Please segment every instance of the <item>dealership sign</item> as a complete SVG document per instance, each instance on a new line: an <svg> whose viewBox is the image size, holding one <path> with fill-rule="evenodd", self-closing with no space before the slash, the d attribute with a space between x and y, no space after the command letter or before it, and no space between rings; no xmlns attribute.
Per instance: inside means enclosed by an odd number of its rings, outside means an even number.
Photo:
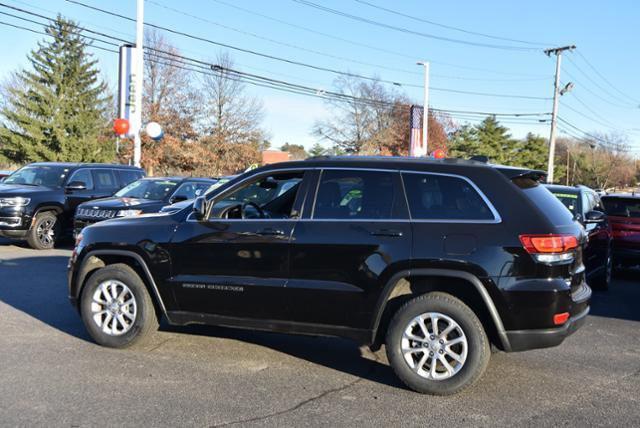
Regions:
<svg viewBox="0 0 640 428"><path fill-rule="evenodd" d="M119 75L118 102L118 117L128 120L129 124L128 137L132 137L141 129L141 97L136 96L136 90L143 85L137 85L138 74L137 70L139 70L137 62L139 57L134 46L128 45L120 46ZM138 98L139 102L136 102L136 98Z"/></svg>

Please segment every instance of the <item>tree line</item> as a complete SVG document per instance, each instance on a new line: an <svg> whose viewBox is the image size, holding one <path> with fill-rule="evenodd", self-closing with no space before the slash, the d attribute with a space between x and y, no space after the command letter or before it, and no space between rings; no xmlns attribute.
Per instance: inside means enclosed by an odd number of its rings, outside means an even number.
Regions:
<svg viewBox="0 0 640 428"><path fill-rule="evenodd" d="M16 72L2 84L0 95L0 164L22 164L34 161L131 162L132 146L129 140L117 140L109 127L116 116L114 94L101 77L97 60L88 51L90 43L79 34L75 23L60 17L44 29L48 35L28 56L30 67ZM265 112L261 100L248 94L244 83L228 70L234 70L233 58L226 52L219 53L213 62L219 66L207 73L197 73L185 68L178 49L159 33L152 31L145 34L145 76L143 94L143 122L155 121L162 125L165 135L160 142L143 137L143 165L149 173L158 175L179 174L208 176L235 173L260 160L260 150L270 148L269 136L262 126ZM410 99L399 90L387 87L375 79L365 80L344 75L334 81L332 91L345 97L326 97L329 115L315 122L310 132L319 141L308 149L294 142L284 144L280 149L289 152L292 159L303 159L309 156L340 154L357 155L408 155ZM548 140L530 132L523 139L512 138L508 129L491 115L476 125L459 125L448 115L429 112L429 150L443 149L449 157L487 156L491 162L546 170ZM559 139L556 160L556 175L562 184L584 184L599 188L635 185L639 177L636 162L628 153L625 137L613 134L598 134L590 139Z"/></svg>

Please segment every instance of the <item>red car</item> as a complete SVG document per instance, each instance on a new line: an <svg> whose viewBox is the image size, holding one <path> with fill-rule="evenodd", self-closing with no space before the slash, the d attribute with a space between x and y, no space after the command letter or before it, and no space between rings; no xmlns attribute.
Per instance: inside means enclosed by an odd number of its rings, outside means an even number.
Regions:
<svg viewBox="0 0 640 428"><path fill-rule="evenodd" d="M640 264L640 194L632 193L634 194L612 194L606 195L601 197L613 231L613 247L614 261L615 265L631 266Z"/></svg>

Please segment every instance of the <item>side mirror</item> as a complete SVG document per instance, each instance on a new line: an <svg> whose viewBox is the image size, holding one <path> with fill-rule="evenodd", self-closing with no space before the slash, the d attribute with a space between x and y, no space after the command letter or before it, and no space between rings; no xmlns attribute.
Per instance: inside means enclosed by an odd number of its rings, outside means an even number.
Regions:
<svg viewBox="0 0 640 428"><path fill-rule="evenodd" d="M600 211L593 210L588 212L585 215L584 223L586 224L595 223L600 223L604 221L606 217L604 213Z"/></svg>
<svg viewBox="0 0 640 428"><path fill-rule="evenodd" d="M184 201L188 199L185 195L174 195L176 196L172 196L169 200L170 203L173 204Z"/></svg>
<svg viewBox="0 0 640 428"><path fill-rule="evenodd" d="M70 192L85 190L87 189L86 183L81 181L75 181L68 183L66 187L65 186L65 191Z"/></svg>
<svg viewBox="0 0 640 428"><path fill-rule="evenodd" d="M197 197L194 201L192 210L195 218L198 222L204 219L206 215L206 200L205 198L201 196L202 197Z"/></svg>

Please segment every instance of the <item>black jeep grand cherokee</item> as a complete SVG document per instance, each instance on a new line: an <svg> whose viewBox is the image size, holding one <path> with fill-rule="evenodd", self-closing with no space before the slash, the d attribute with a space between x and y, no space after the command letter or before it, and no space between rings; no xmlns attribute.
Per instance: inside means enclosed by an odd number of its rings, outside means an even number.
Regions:
<svg viewBox="0 0 640 428"><path fill-rule="evenodd" d="M489 361L491 344L507 352L558 345L583 323L589 310L590 289L585 282L582 253L586 233L561 203L538 182L543 172L488 165L476 161L387 158L337 157L269 165L241 175L205 197L198 198L190 208L174 213L105 221L84 229L69 264L69 295L93 338L102 345L118 348L141 343L156 329L161 315L175 325L198 323L288 332L349 337L375 348L384 341L391 366L399 377L413 390L436 394L452 394L480 379Z"/></svg>
<svg viewBox="0 0 640 428"><path fill-rule="evenodd" d="M25 239L33 249L46 249L53 248L57 239L66 235L71 236L74 212L80 203L90 200L110 196L122 187L144 176L144 171L139 168L124 165L76 163L39 162L27 165L14 172L0 183L0 236L16 239Z"/></svg>

